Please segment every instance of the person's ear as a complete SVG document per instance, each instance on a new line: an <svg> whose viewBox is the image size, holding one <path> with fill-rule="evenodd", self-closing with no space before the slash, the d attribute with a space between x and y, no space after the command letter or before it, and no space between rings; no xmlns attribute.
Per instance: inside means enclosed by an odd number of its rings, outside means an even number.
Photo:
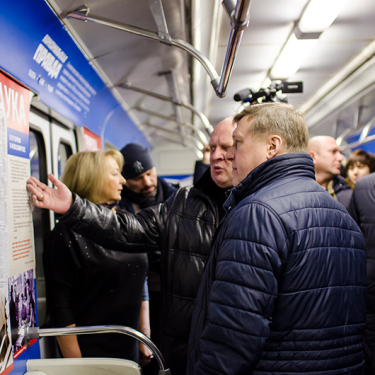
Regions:
<svg viewBox="0 0 375 375"><path fill-rule="evenodd" d="M308 153L312 158L315 166L316 160L316 155L315 151L311 150L309 151L308 152Z"/></svg>
<svg viewBox="0 0 375 375"><path fill-rule="evenodd" d="M268 160L274 157L283 153L283 141L281 137L277 135L272 135L268 137L267 148L267 156L266 154L267 160Z"/></svg>

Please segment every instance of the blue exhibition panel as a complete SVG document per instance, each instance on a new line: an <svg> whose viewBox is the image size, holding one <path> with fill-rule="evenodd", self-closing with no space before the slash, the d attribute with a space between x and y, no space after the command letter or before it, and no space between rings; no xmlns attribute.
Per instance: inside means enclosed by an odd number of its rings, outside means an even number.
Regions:
<svg viewBox="0 0 375 375"><path fill-rule="evenodd" d="M40 100L79 126L85 126L98 135L105 135L103 141L107 140L116 146L120 148L127 143L135 141L149 147L151 146L143 134L132 121L83 54L69 34L64 28L60 20L44 0L16 0L18 1L3 2L0 6L0 68L15 78L24 85L40 95ZM121 128L121 137L118 136Z"/></svg>

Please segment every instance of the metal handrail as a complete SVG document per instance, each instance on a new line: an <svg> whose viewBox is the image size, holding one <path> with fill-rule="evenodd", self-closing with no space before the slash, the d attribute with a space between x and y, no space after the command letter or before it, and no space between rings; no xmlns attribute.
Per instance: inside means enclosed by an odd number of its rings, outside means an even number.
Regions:
<svg viewBox="0 0 375 375"><path fill-rule="evenodd" d="M70 12L65 13L65 17L87 22L92 22L111 27L123 31L131 33L136 35L145 37L149 39L158 41L166 44L175 46L193 55L203 66L211 79L211 83L216 91L216 89L219 84L219 77L215 69L211 63L203 54L188 43L182 40L173 38L169 41L165 38L159 38L158 33L141 28L118 22L96 15L89 15L89 8L85 6L86 7L80 7Z"/></svg>
<svg viewBox="0 0 375 375"><path fill-rule="evenodd" d="M234 14L231 17L231 25L232 27L222 71L219 85L215 93L220 97L224 97L225 93L232 71L235 60L243 34L243 33L249 22L249 13L251 2L253 0L238 0L234 11L229 15ZM230 10L224 1L223 2L226 10L229 14Z"/></svg>
<svg viewBox="0 0 375 375"><path fill-rule="evenodd" d="M118 333L124 334L134 338L143 343L153 354L157 362L160 369L159 371L159 375L171 375L171 371L166 368L163 356L155 345L148 337L132 328L124 326L112 325L106 326L98 326L76 327L54 328L25 327L25 339L28 346L30 339L37 339L41 337L62 336L72 335L91 334Z"/></svg>
<svg viewBox="0 0 375 375"><path fill-rule="evenodd" d="M201 120L204 125L207 132L209 136L213 133L213 128L207 117L200 111L191 105L187 103L180 101L181 102L176 101L171 98L158 93L153 92L134 86L130 82L126 82L117 86L121 88L127 89L147 95L161 100L170 102L176 105L181 106L194 112Z"/></svg>
<svg viewBox="0 0 375 375"><path fill-rule="evenodd" d="M180 132L152 124L148 122L149 123L143 123L144 126L147 126L155 129L159 131L165 132L170 134L179 135L180 135ZM192 136L188 134L185 134L185 137L187 141L190 141L194 143L200 152L201 151L202 151L204 147L204 144Z"/></svg>
<svg viewBox="0 0 375 375"><path fill-rule="evenodd" d="M175 119L176 118L169 117L160 113L153 111L147 109L140 106L136 106L131 109L148 114L151 116L157 117L163 119L167 121L175 122L177 124L181 126L184 126L190 129L199 136L203 143L207 143L208 141L206 136L201 130L197 129L194 125L187 122L182 122Z"/></svg>
<svg viewBox="0 0 375 375"><path fill-rule="evenodd" d="M340 147L341 151L343 151L357 147L370 142L375 141L375 135L373 135L368 137L367 137L361 141L357 141L352 143L341 146Z"/></svg>
<svg viewBox="0 0 375 375"><path fill-rule="evenodd" d="M348 134L352 131L352 129L348 129L350 128L346 129L339 135L340 136L336 138L336 142L338 146L341 146L342 141L343 141Z"/></svg>
<svg viewBox="0 0 375 375"><path fill-rule="evenodd" d="M180 39L167 38L166 35L159 36L159 34L148 30L115 21L96 15L89 15L89 8L86 6L82 6L72 11L66 12L62 15L65 17L88 22L86 21L97 23L144 37L177 47L187 52L199 61L206 71L210 78L212 85L218 97L224 97L227 86L230 78L237 53L244 30L248 25L248 21L251 0L238 0L232 16L231 22L232 28L229 40L226 54L222 70L221 77L219 77L215 69L209 60L199 51L190 44Z"/></svg>
<svg viewBox="0 0 375 375"><path fill-rule="evenodd" d="M364 127L362 131L360 136L359 141L360 142L364 141L368 135L368 134L373 126L374 126L375 122L375 116L373 116Z"/></svg>

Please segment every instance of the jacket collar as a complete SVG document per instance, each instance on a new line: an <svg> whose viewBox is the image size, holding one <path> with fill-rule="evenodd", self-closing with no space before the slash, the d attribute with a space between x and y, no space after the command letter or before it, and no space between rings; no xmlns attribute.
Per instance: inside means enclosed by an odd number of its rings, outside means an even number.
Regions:
<svg viewBox="0 0 375 375"><path fill-rule="evenodd" d="M246 197L254 193L270 183L283 178L293 176L308 177L315 180L315 171L313 161L310 155L303 153L290 153L275 157L261 164L249 173L247 177L242 182L232 189L229 198L224 204L224 208L227 212L235 205Z"/></svg>
<svg viewBox="0 0 375 375"><path fill-rule="evenodd" d="M338 175L339 176L335 176L332 181L332 186L335 193L336 194L344 190L346 190L351 189L349 185L345 179L342 176Z"/></svg>
<svg viewBox="0 0 375 375"><path fill-rule="evenodd" d="M227 193L230 188L221 188L212 180L210 168L208 168L202 176L194 185L194 187L212 199L217 205L219 212L219 218L221 219L225 213L223 209L223 205L227 198Z"/></svg>

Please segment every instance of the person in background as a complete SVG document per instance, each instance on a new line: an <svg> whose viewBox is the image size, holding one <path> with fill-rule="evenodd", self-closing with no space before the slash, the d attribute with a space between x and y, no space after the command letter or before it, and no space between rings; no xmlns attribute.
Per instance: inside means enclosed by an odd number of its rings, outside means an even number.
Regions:
<svg viewBox="0 0 375 375"><path fill-rule="evenodd" d="M111 250L104 241L103 246L98 245L89 237L82 236L58 223L50 234L44 255L48 307L51 313L54 325L58 327L66 327L100 325L119 325L128 326L141 331L148 336L150 335L148 302L144 292L145 280L147 272L147 254L127 254ZM61 180L73 191L81 197L87 199L96 204L116 209L115 204L121 199L121 192L125 181L120 172L124 162L120 151L111 150L109 151L87 151L76 153L69 158ZM138 362L138 342L126 335L114 334L63 336L57 338L63 357L111 357L128 359ZM141 344L141 364L147 364L152 354Z"/></svg>
<svg viewBox="0 0 375 375"><path fill-rule="evenodd" d="M194 172L193 181L194 184L201 178L206 171L206 170L210 168L210 159L211 153L210 144L205 144L203 149L202 151L203 155L203 159L201 160L196 161ZM233 121L233 117L229 117L221 121L221 123L229 123Z"/></svg>
<svg viewBox="0 0 375 375"><path fill-rule="evenodd" d="M233 134L233 145L226 154L226 159L232 162L233 188L224 206L226 214L216 233L197 296L190 334L187 371L188 375L227 374L235 375L252 374L264 374L283 375L290 374L361 375L363 370L363 355L362 344L366 299L366 257L363 237L358 227L345 208L331 197L315 180L313 159L307 154L308 130L303 116L290 105L283 103L265 103L248 106L233 119L237 126Z"/></svg>
<svg viewBox="0 0 375 375"><path fill-rule="evenodd" d="M120 150L126 162L123 167L122 174L126 180L124 187L121 193L120 207L134 214L143 209L165 202L172 194L176 192L177 188L167 182L163 179L157 176L157 172L148 149L140 144L130 143ZM152 341L159 346L160 301L161 297L160 292L160 262L161 254L159 250L148 254L149 267L148 278L147 280L149 293L151 336ZM152 374L157 366L154 362L145 371Z"/></svg>
<svg viewBox="0 0 375 375"><path fill-rule="evenodd" d="M342 204L347 210L350 202L352 191L344 178L340 175L341 171L341 163L344 158L338 145L333 137L327 136L318 136L311 138L308 144L308 152L313 159L315 168L315 177L318 184L325 188L328 193Z"/></svg>
<svg viewBox="0 0 375 375"><path fill-rule="evenodd" d="M375 157L371 154L363 150L359 149L353 152L348 159L345 168L347 176L346 181L353 190L357 181L361 178L371 173L375 172Z"/></svg>
<svg viewBox="0 0 375 375"><path fill-rule="evenodd" d="M349 208L349 212L361 229L365 239L365 245L367 257L367 300L366 321L363 344L365 357L365 367L366 375L375 375L375 172L361 178L356 182Z"/></svg>
<svg viewBox="0 0 375 375"><path fill-rule="evenodd" d="M124 187L121 193L121 198L119 206L134 214L145 208L153 206L163 202L178 189L163 179L157 176L157 172L148 149L140 144L130 143L120 150L126 162L123 167L122 174L126 180Z"/></svg>
<svg viewBox="0 0 375 375"><path fill-rule="evenodd" d="M202 149L203 159L201 160L197 160L195 164L193 179L193 184L195 184L203 175L206 171L206 170L210 168L210 149L209 144L205 144L203 150Z"/></svg>
<svg viewBox="0 0 375 375"><path fill-rule="evenodd" d="M232 133L235 127L230 117L219 123L215 128L210 139L210 167L194 186L181 188L164 203L154 207L142 210L135 216L123 213L117 215L113 212L81 200L75 194L72 208L72 195L64 185L52 176L49 177L59 189L52 189L30 177L28 188L40 198L42 193L44 198L39 201L33 198L35 204L40 207L56 210L60 213L64 213L70 208L69 212L61 218L61 223L87 236L92 236L95 241L109 241L121 251L162 250L162 303L160 349L173 375L186 375L188 338L190 330L190 324L196 295L214 234L225 213L222 207L228 190L232 187L232 165L225 158L226 153L232 144ZM100 227L99 222L107 222L107 228Z"/></svg>

